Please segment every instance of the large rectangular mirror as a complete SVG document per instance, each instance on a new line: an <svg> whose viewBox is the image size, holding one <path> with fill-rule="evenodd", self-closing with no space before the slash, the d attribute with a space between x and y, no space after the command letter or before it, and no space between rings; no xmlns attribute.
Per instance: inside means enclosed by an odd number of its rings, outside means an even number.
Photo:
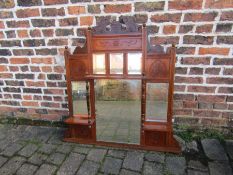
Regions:
<svg viewBox="0 0 233 175"><path fill-rule="evenodd" d="M124 58L123 57L123 53L110 53L110 74L123 74L123 62Z"/></svg>
<svg viewBox="0 0 233 175"><path fill-rule="evenodd" d="M89 114L90 116L90 85L88 81L74 81L76 82L72 82L72 91L73 109L73 113L74 115L81 114Z"/></svg>
<svg viewBox="0 0 233 175"><path fill-rule="evenodd" d="M128 74L141 74L142 58L142 53L138 52L134 52L136 53L128 53L127 58L128 56Z"/></svg>
<svg viewBox="0 0 233 175"><path fill-rule="evenodd" d="M100 53L96 53L94 54L93 55L93 73L96 74L104 74L106 73L105 64L105 54L103 53L104 54Z"/></svg>
<svg viewBox="0 0 233 175"><path fill-rule="evenodd" d="M95 93L96 115L96 120L97 140L102 141L106 141L122 143L131 143L140 144L140 131L141 99L141 80L95 80Z"/></svg>
<svg viewBox="0 0 233 175"><path fill-rule="evenodd" d="M167 115L168 97L168 92L169 84L167 83L147 83L146 90L146 120L149 121L159 121L164 122L162 121L167 121Z"/></svg>

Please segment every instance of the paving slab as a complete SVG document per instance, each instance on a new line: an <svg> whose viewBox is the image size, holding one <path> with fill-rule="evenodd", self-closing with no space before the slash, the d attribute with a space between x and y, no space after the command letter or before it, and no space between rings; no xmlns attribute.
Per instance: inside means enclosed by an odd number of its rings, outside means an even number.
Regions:
<svg viewBox="0 0 233 175"><path fill-rule="evenodd" d="M56 166L47 164L42 164L41 166L35 174L36 175L53 175L55 172L57 168Z"/></svg>
<svg viewBox="0 0 233 175"><path fill-rule="evenodd" d="M96 163L91 161L85 160L79 169L76 175L96 175L100 166L100 164Z"/></svg>
<svg viewBox="0 0 233 175"><path fill-rule="evenodd" d="M101 171L105 173L106 174L119 174L121 166L122 166L122 160L120 159L115 158L111 157L106 157L103 164Z"/></svg>
<svg viewBox="0 0 233 175"><path fill-rule="evenodd" d="M17 156L15 157L14 157L11 159L1 167L0 171L0 175L11 175L15 173L16 173L16 172L26 160L24 157L21 157Z"/></svg>
<svg viewBox="0 0 233 175"><path fill-rule="evenodd" d="M136 172L124 169L121 169L120 175L140 175L141 173Z"/></svg>
<svg viewBox="0 0 233 175"><path fill-rule="evenodd" d="M2 167L2 166L8 159L6 157L0 156L0 167Z"/></svg>
<svg viewBox="0 0 233 175"><path fill-rule="evenodd" d="M108 155L113 156L111 157L121 158L121 159L125 157L126 153L126 151L120 150L108 150Z"/></svg>
<svg viewBox="0 0 233 175"><path fill-rule="evenodd" d="M59 169L57 173L57 175L71 175L75 174L75 173L78 169L83 161L85 157L84 155L76 153L70 153L70 154L63 163Z"/></svg>
<svg viewBox="0 0 233 175"><path fill-rule="evenodd" d="M89 147L82 147L76 146L73 151L78 153L87 154L89 153L90 149Z"/></svg>
<svg viewBox="0 0 233 175"><path fill-rule="evenodd" d="M16 144L13 144L5 149L5 150L1 152L2 155L11 157L12 156L17 152L23 147L23 145L18 143L14 143Z"/></svg>
<svg viewBox="0 0 233 175"><path fill-rule="evenodd" d="M203 164L199 161L195 160L190 160L188 164L188 168L200 171L206 171L204 172L208 171L208 167Z"/></svg>
<svg viewBox="0 0 233 175"><path fill-rule="evenodd" d="M233 159L233 140L226 140L226 149L229 156L232 161Z"/></svg>
<svg viewBox="0 0 233 175"><path fill-rule="evenodd" d="M70 153L73 148L71 145L64 144L59 146L58 146L56 151L62 153L66 154Z"/></svg>
<svg viewBox="0 0 233 175"><path fill-rule="evenodd" d="M56 150L57 146L58 145L47 144L43 144L39 149L38 151L45 154L50 154Z"/></svg>
<svg viewBox="0 0 233 175"><path fill-rule="evenodd" d="M210 162L208 163L209 167L210 175L232 175L232 169L228 163L222 163L214 162Z"/></svg>
<svg viewBox="0 0 233 175"><path fill-rule="evenodd" d="M33 175L38 168L37 166L30 164L26 163L22 165L18 170L16 174L17 175Z"/></svg>
<svg viewBox="0 0 233 175"><path fill-rule="evenodd" d="M66 156L65 154L55 152L55 153L52 154L48 157L47 162L57 165L60 165L64 160Z"/></svg>
<svg viewBox="0 0 233 175"><path fill-rule="evenodd" d="M34 144L29 144L27 145L17 153L20 155L26 157L30 157L38 148L38 146Z"/></svg>
<svg viewBox="0 0 233 175"><path fill-rule="evenodd" d="M186 164L185 158L183 157L179 157L176 156L172 157L166 157L166 169L167 169L169 173L176 175L181 175L185 174Z"/></svg>
<svg viewBox="0 0 233 175"><path fill-rule="evenodd" d="M38 153L37 152L33 154L28 160L28 162L29 162L36 165L40 165L46 160L48 156L44 154Z"/></svg>
<svg viewBox="0 0 233 175"><path fill-rule="evenodd" d="M87 159L95 162L102 162L104 158L105 154L106 156L107 150L103 149L96 149L94 148L90 150L87 156Z"/></svg>
<svg viewBox="0 0 233 175"><path fill-rule="evenodd" d="M206 156L210 159L213 160L224 161L228 161L228 158L225 152L223 147L218 140L214 139L203 139L201 142L203 148Z"/></svg>
<svg viewBox="0 0 233 175"><path fill-rule="evenodd" d="M207 172L203 172L195 170L189 170L191 169L187 170L188 174L189 175L209 175L209 173Z"/></svg>
<svg viewBox="0 0 233 175"><path fill-rule="evenodd" d="M123 164L123 168L136 171L141 171L143 163L144 153L135 151L129 151L127 154L125 159L124 160Z"/></svg>
<svg viewBox="0 0 233 175"><path fill-rule="evenodd" d="M144 175L159 175L164 174L163 172L163 168L162 164L150 162L146 161L145 163L144 161L143 174Z"/></svg>
<svg viewBox="0 0 233 175"><path fill-rule="evenodd" d="M165 159L165 157L164 153L149 152L145 154L145 159L148 161L156 162L160 163L164 163Z"/></svg>

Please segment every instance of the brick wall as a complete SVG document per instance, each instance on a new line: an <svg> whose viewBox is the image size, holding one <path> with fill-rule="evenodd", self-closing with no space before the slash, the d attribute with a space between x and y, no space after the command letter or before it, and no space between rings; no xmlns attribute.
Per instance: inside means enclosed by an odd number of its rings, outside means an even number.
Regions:
<svg viewBox="0 0 233 175"><path fill-rule="evenodd" d="M76 0L0 0L0 7L0 113L12 117L27 117L35 119L59 120L62 116L67 115L66 88L64 69L63 48L67 45L73 49L76 44L84 40L82 27L95 26L101 17L106 16L116 19L123 15L128 16L134 16L139 24L146 23L149 29L150 44L162 44L165 49L172 43L177 44L177 57L175 81L175 96L174 113L178 122L187 122L191 124L220 125L227 126L232 125L233 115L233 27L233 4L232 0L145 0Z"/></svg>

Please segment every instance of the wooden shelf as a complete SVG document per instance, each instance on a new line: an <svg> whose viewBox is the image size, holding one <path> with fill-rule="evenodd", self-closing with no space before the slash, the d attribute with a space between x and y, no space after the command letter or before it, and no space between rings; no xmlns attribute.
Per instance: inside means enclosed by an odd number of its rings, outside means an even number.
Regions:
<svg viewBox="0 0 233 175"><path fill-rule="evenodd" d="M75 115L72 117L70 117L67 119L65 121L66 124L77 125L88 125L93 124L95 120L91 119L90 120L89 119L90 123L88 123L88 115Z"/></svg>
<svg viewBox="0 0 233 175"><path fill-rule="evenodd" d="M161 131L166 132L171 130L170 126L169 128L167 124L163 123L153 123L147 122L146 124L145 122L143 129L146 131Z"/></svg>

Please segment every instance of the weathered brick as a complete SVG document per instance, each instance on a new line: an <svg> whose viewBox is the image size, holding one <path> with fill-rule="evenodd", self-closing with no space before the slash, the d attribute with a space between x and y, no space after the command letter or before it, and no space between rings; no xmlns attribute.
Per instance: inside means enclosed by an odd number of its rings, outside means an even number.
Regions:
<svg viewBox="0 0 233 175"><path fill-rule="evenodd" d="M39 106L39 103L34 101L23 101L21 102L22 106L26 106L37 107Z"/></svg>
<svg viewBox="0 0 233 175"><path fill-rule="evenodd" d="M4 29L5 27L5 26L3 22L4 21L0 21L0 29Z"/></svg>
<svg viewBox="0 0 233 175"><path fill-rule="evenodd" d="M213 62L214 65L233 65L233 58L215 58Z"/></svg>
<svg viewBox="0 0 233 175"><path fill-rule="evenodd" d="M34 87L32 86L37 87L44 87L45 85L44 81L26 81L25 84L26 82L26 86L30 87Z"/></svg>
<svg viewBox="0 0 233 175"><path fill-rule="evenodd" d="M120 4L114 5L110 4L106 4L105 6L104 4L104 12L107 13L122 13L131 12L132 9L131 4Z"/></svg>
<svg viewBox="0 0 233 175"><path fill-rule="evenodd" d="M202 75L203 73L203 68L195 67L191 67L193 68L190 68L189 74L192 75Z"/></svg>
<svg viewBox="0 0 233 175"><path fill-rule="evenodd" d="M218 92L219 93L232 94L233 94L233 87L219 87Z"/></svg>
<svg viewBox="0 0 233 175"><path fill-rule="evenodd" d="M41 37L41 30L37 29L32 29L34 30L30 30L30 36L33 37Z"/></svg>
<svg viewBox="0 0 233 175"><path fill-rule="evenodd" d="M155 25L149 25L151 26L147 26L147 33L149 34L153 34L158 33L159 29L159 27Z"/></svg>
<svg viewBox="0 0 233 175"><path fill-rule="evenodd" d="M177 53L178 54L189 54L193 55L195 52L195 47L179 47L179 49L178 47L176 51Z"/></svg>
<svg viewBox="0 0 233 175"><path fill-rule="evenodd" d="M15 30L8 30L10 31L5 31L5 33L8 39L9 38L16 38L16 35Z"/></svg>
<svg viewBox="0 0 233 175"><path fill-rule="evenodd" d="M199 84L203 83L203 78L201 77L187 77L175 76L175 82L178 83L182 83L193 84L191 83Z"/></svg>
<svg viewBox="0 0 233 175"><path fill-rule="evenodd" d="M40 16L39 9L37 8L33 8L35 9L21 9L16 11L16 15L18 18L22 18L33 17Z"/></svg>
<svg viewBox="0 0 233 175"><path fill-rule="evenodd" d="M229 78L219 77L210 77L212 78L207 78L206 81L207 83L212 84L233 84L233 78Z"/></svg>
<svg viewBox="0 0 233 175"><path fill-rule="evenodd" d="M42 14L42 16L50 16L48 17L55 16L65 16L65 12L64 7L60 7L62 8L44 8L41 10Z"/></svg>
<svg viewBox="0 0 233 175"><path fill-rule="evenodd" d="M151 17L151 21L154 22L160 23L165 22L172 22L179 23L181 18L181 13L176 13L172 14L166 13L165 14L157 15L152 15Z"/></svg>
<svg viewBox="0 0 233 175"><path fill-rule="evenodd" d="M42 4L41 0L26 0L28 1L22 0L17 0L18 4L18 6L22 6L26 7L33 6L38 6L42 5Z"/></svg>
<svg viewBox="0 0 233 175"><path fill-rule="evenodd" d="M68 40L66 39L50 39L48 42L48 46L61 46L68 45Z"/></svg>
<svg viewBox="0 0 233 175"><path fill-rule="evenodd" d="M224 103L215 103L214 105L214 109L219 109L226 110L228 108L228 104Z"/></svg>
<svg viewBox="0 0 233 175"><path fill-rule="evenodd" d="M36 55L56 55L57 53L57 49L36 49Z"/></svg>
<svg viewBox="0 0 233 175"><path fill-rule="evenodd" d="M0 49L0 56L11 56L12 55L9 49Z"/></svg>
<svg viewBox="0 0 233 175"><path fill-rule="evenodd" d="M209 102L205 103L207 102L199 102L198 104L198 108L201 109L213 109L213 104L211 103L207 103Z"/></svg>
<svg viewBox="0 0 233 175"><path fill-rule="evenodd" d="M210 48L199 48L199 54L202 55L210 54L217 55L228 55L230 50L229 48L222 48L216 47L212 47Z"/></svg>
<svg viewBox="0 0 233 175"><path fill-rule="evenodd" d="M0 31L0 39L4 39L5 37L3 31Z"/></svg>
<svg viewBox="0 0 233 175"><path fill-rule="evenodd" d="M30 66L31 73L32 72L41 72L40 67L36 66Z"/></svg>
<svg viewBox="0 0 233 175"><path fill-rule="evenodd" d="M206 68L205 70L205 74L218 75L221 69L219 68Z"/></svg>
<svg viewBox="0 0 233 175"><path fill-rule="evenodd" d="M224 11L226 12L222 12L222 14L220 20L223 21L233 21L233 11Z"/></svg>
<svg viewBox="0 0 233 175"><path fill-rule="evenodd" d="M90 26L91 25L93 24L93 16L83 16L85 17L80 17L80 24L81 26L86 25Z"/></svg>
<svg viewBox="0 0 233 175"><path fill-rule="evenodd" d="M0 19L11 18L13 18L13 14L12 11L0 11Z"/></svg>
<svg viewBox="0 0 233 175"><path fill-rule="evenodd" d="M216 87L202 86L198 86L190 85L192 86L188 86L188 92L197 92L210 93L214 93L216 88Z"/></svg>
<svg viewBox="0 0 233 175"><path fill-rule="evenodd" d="M194 9L201 9L202 5L202 1L204 0L194 0L196 1L190 0L181 0L183 1L177 0L173 0L175 1L169 1L168 8L169 6L169 9L183 10Z"/></svg>
<svg viewBox="0 0 233 175"><path fill-rule="evenodd" d="M53 19L33 19L31 20L33 27L50 27L55 26L55 20Z"/></svg>
<svg viewBox="0 0 233 175"><path fill-rule="evenodd" d="M21 47L21 41L19 40L1 40L0 42L0 46L3 47L18 47L16 46Z"/></svg>
<svg viewBox="0 0 233 175"><path fill-rule="evenodd" d="M197 108L198 107L198 103L195 101L183 101L183 107L186 108Z"/></svg>
<svg viewBox="0 0 233 175"><path fill-rule="evenodd" d="M206 0L205 7L205 8L209 8L213 9L218 8L216 9L221 8L219 9L224 8L233 8L233 4L231 0L216 0L218 1L214 0Z"/></svg>
<svg viewBox="0 0 233 175"><path fill-rule="evenodd" d="M166 4L162 1L160 2L136 2L135 5L135 11L147 11L149 12L163 10L164 8L164 4Z"/></svg>
<svg viewBox="0 0 233 175"><path fill-rule="evenodd" d="M189 13L185 14L184 19L185 23L187 21L199 22L197 21L214 21L214 20L217 15L217 13L215 12L211 12L209 13Z"/></svg>
<svg viewBox="0 0 233 175"><path fill-rule="evenodd" d="M27 58L21 58L23 57L19 58L15 57L17 58L11 58L10 61L11 64L29 64L30 62L31 61Z"/></svg>
<svg viewBox="0 0 233 175"><path fill-rule="evenodd" d="M211 118L215 117L219 117L221 113L217 111L207 110L194 110L193 113L194 116L203 117L213 117Z"/></svg>
<svg viewBox="0 0 233 175"><path fill-rule="evenodd" d="M180 27L178 33L187 33L192 31L193 29L193 25L180 25Z"/></svg>
<svg viewBox="0 0 233 175"><path fill-rule="evenodd" d="M44 94L54 94L63 95L64 94L64 90L60 89L44 89L43 92L44 90Z"/></svg>
<svg viewBox="0 0 233 175"><path fill-rule="evenodd" d="M34 55L34 53L32 49L14 49L13 52L14 55L17 56L25 56Z"/></svg>
<svg viewBox="0 0 233 175"><path fill-rule="evenodd" d="M211 24L204 24L206 25L201 25L196 27L196 33L211 33L212 31L213 25Z"/></svg>
<svg viewBox="0 0 233 175"><path fill-rule="evenodd" d="M175 69L175 73L178 74L187 74L187 68L185 67L176 67Z"/></svg>
<svg viewBox="0 0 233 175"><path fill-rule="evenodd" d="M179 37L177 36L161 37L157 36L159 37L151 37L150 42L152 45L170 44L168 45L172 44L178 44L179 42Z"/></svg>
<svg viewBox="0 0 233 175"><path fill-rule="evenodd" d="M59 19L59 25L62 26L74 26L78 25L78 21L77 17L71 17L73 18L69 18Z"/></svg>
<svg viewBox="0 0 233 175"><path fill-rule="evenodd" d="M56 32L56 36L65 36L74 35L74 33L73 29L56 29L55 34Z"/></svg>
<svg viewBox="0 0 233 175"><path fill-rule="evenodd" d="M62 75L60 74L48 74L47 77L49 80L62 80Z"/></svg>
<svg viewBox="0 0 233 175"><path fill-rule="evenodd" d="M233 96L227 96L227 102L233 102ZM232 94L231 93L231 95L232 95Z"/></svg>
<svg viewBox="0 0 233 175"><path fill-rule="evenodd" d="M10 87L7 87L3 88L4 93L5 92L9 92L20 93L21 91L21 89L20 88Z"/></svg>
<svg viewBox="0 0 233 175"><path fill-rule="evenodd" d="M20 66L20 70L23 72L28 72L29 71L29 67L27 66Z"/></svg>
<svg viewBox="0 0 233 175"><path fill-rule="evenodd" d="M85 6L69 6L68 9L68 13L71 15L77 15L86 13L85 8Z"/></svg>
<svg viewBox="0 0 233 175"><path fill-rule="evenodd" d="M0 57L0 64L7 64L8 63L8 59L3 57Z"/></svg>
<svg viewBox="0 0 233 175"><path fill-rule="evenodd" d="M0 9L2 9L6 8L7 9L15 7L15 5L14 0L1 0L0 3Z"/></svg>
<svg viewBox="0 0 233 175"><path fill-rule="evenodd" d="M213 38L212 36L208 36L194 35L195 36L191 35L186 35L185 37L184 35L183 42L185 44L199 44L208 45L212 45L213 43Z"/></svg>
<svg viewBox="0 0 233 175"><path fill-rule="evenodd" d="M88 13L97 14L101 13L100 6L99 4L94 4L96 5L88 5Z"/></svg>
<svg viewBox="0 0 233 175"><path fill-rule="evenodd" d="M233 42L233 36L227 35L229 36L218 36L217 39L217 43L220 44L231 44L232 46Z"/></svg>
<svg viewBox="0 0 233 175"><path fill-rule="evenodd" d="M18 72L19 71L19 67L17 66L9 66L10 71L13 72Z"/></svg>
<svg viewBox="0 0 233 175"><path fill-rule="evenodd" d="M223 75L233 75L233 68L224 68Z"/></svg>
<svg viewBox="0 0 233 175"><path fill-rule="evenodd" d="M27 30L17 30L18 37L21 38L28 38L29 36Z"/></svg>
<svg viewBox="0 0 233 175"><path fill-rule="evenodd" d="M6 21L7 27L10 28L29 28L30 26L29 21L25 20L21 21Z"/></svg>
<svg viewBox="0 0 233 175"><path fill-rule="evenodd" d="M46 37L53 37L54 35L54 29L46 29L42 30L42 32L45 38Z"/></svg>
<svg viewBox="0 0 233 175"><path fill-rule="evenodd" d="M68 2L68 0L44 0L44 4L47 5L52 5L63 4L67 4Z"/></svg>
<svg viewBox="0 0 233 175"><path fill-rule="evenodd" d="M53 58L49 57L44 57L46 58L31 58L32 65L33 64L53 64Z"/></svg>
<svg viewBox="0 0 233 175"><path fill-rule="evenodd" d="M15 74L16 79L34 79L34 74L25 74L17 73L19 74Z"/></svg>
<svg viewBox="0 0 233 175"><path fill-rule="evenodd" d="M147 23L148 19L148 15L147 14L143 14L139 13L141 14L135 14L134 16L136 23ZM147 27L148 29L148 26Z"/></svg>
<svg viewBox="0 0 233 175"><path fill-rule="evenodd" d="M42 93L41 88L23 88L23 92L26 93L31 93L35 94Z"/></svg>
<svg viewBox="0 0 233 175"><path fill-rule="evenodd" d="M24 40L23 43L25 47L34 47L45 46L45 42L44 39L27 39L29 40Z"/></svg>
<svg viewBox="0 0 233 175"><path fill-rule="evenodd" d="M173 114L176 115L182 115L191 116L192 114L192 109L186 109L182 108L184 109L174 109L174 110Z"/></svg>
<svg viewBox="0 0 233 175"><path fill-rule="evenodd" d="M8 70L8 66L4 65L0 65L0 72L7 72Z"/></svg>
<svg viewBox="0 0 233 175"><path fill-rule="evenodd" d="M216 28L216 32L230 32L232 27L232 24L218 24Z"/></svg>
<svg viewBox="0 0 233 175"><path fill-rule="evenodd" d="M72 3L83 2L91 2L91 0L71 0Z"/></svg>
<svg viewBox="0 0 233 175"><path fill-rule="evenodd" d="M165 25L163 28L163 33L166 34L172 34L176 33L176 25Z"/></svg>

